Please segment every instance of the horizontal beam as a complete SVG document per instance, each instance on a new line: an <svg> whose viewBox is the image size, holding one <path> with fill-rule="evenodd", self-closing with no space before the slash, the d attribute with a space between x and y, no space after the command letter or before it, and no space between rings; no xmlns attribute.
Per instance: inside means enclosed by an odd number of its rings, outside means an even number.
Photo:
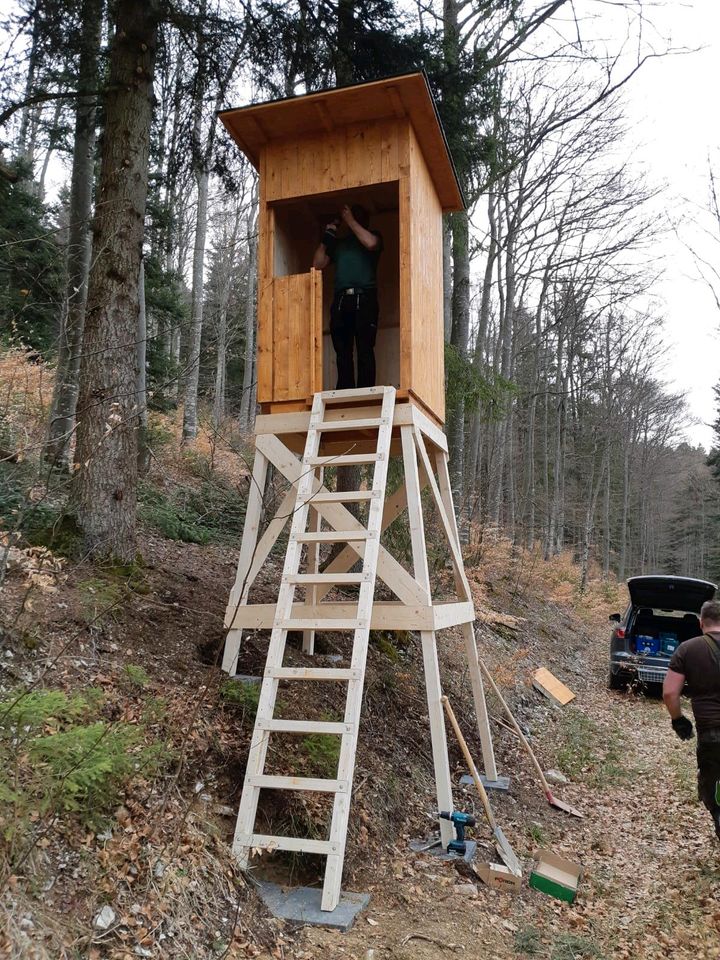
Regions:
<svg viewBox="0 0 720 960"><path fill-rule="evenodd" d="M447 439L442 429L428 417L425 413L412 403L400 402L395 405L393 416L393 427L416 425L434 446L444 452L448 450ZM256 417L255 428L255 435L306 434L309 428L311 414L309 410L285 413L261 414ZM331 408L326 411L326 420L344 418L347 422L359 417L370 416L378 411L376 407Z"/></svg>
<svg viewBox="0 0 720 960"><path fill-rule="evenodd" d="M391 601L378 601L373 604L369 629L431 631L475 621L475 616L472 604L467 602L450 602L424 606L409 606ZM297 603L292 606L292 621L301 622L310 619L322 619L323 623L330 623L334 620L347 622L357 614L357 603L325 603L313 605ZM275 604L248 604L238 608L232 628L272 629L275 613ZM332 625L316 629L333 630ZM292 629L308 629L307 623L303 626Z"/></svg>
<svg viewBox="0 0 720 960"><path fill-rule="evenodd" d="M343 780L267 775L258 775L247 777L247 785L263 789L272 789L335 793L348 793L348 782Z"/></svg>
<svg viewBox="0 0 720 960"><path fill-rule="evenodd" d="M328 668L294 667L282 667L278 668L266 668L264 676L272 679L285 680L326 681L345 681L361 679L361 670L354 668Z"/></svg>
<svg viewBox="0 0 720 960"><path fill-rule="evenodd" d="M368 573L305 573L301 574L292 574L284 575L282 579L285 583L300 585L326 584L330 586L339 585L356 585L364 582L369 582L372 576Z"/></svg>
<svg viewBox="0 0 720 960"><path fill-rule="evenodd" d="M347 723L328 721L293 720L278 718L263 721L259 720L256 723L256 729L262 729L271 732L301 733L308 734L317 734L344 735L352 732L352 725Z"/></svg>
<svg viewBox="0 0 720 960"><path fill-rule="evenodd" d="M284 837L255 834L244 835L240 834L233 843L233 852L238 852L245 848L257 849L278 850L319 854L339 854L341 845L330 841L316 840L305 838Z"/></svg>

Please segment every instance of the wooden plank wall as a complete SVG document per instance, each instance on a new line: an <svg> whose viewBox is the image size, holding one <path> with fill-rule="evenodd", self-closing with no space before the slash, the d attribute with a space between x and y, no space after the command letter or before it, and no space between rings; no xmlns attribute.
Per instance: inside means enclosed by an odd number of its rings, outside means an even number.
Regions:
<svg viewBox="0 0 720 960"><path fill-rule="evenodd" d="M265 192L268 201L316 194L398 179L398 154L399 130L407 121L385 120L366 124L354 124L332 131L287 142L269 142L263 151L266 173Z"/></svg>
<svg viewBox="0 0 720 960"><path fill-rule="evenodd" d="M411 126L408 133L409 194L405 201L409 209L408 235L405 239L401 234L401 271L403 267L403 246L407 259L407 288L404 295L409 298L408 329L403 332L401 363L404 370L410 372L403 379L402 386L408 388L444 423L445 413L442 242L442 209L432 180Z"/></svg>

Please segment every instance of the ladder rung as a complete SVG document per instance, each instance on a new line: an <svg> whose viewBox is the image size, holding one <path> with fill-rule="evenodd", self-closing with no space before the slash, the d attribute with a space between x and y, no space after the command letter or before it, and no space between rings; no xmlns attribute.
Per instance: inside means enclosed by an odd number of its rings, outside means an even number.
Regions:
<svg viewBox="0 0 720 960"><path fill-rule="evenodd" d="M251 835L241 835L237 837L234 846L266 849L321 854L339 854L341 844L325 840L315 840L307 838L298 838L253 834Z"/></svg>
<svg viewBox="0 0 720 960"><path fill-rule="evenodd" d="M358 669L337 668L281 667L265 669L265 677L281 680L342 681L359 680L362 672Z"/></svg>
<svg viewBox="0 0 720 960"><path fill-rule="evenodd" d="M346 793L348 789L347 781L342 780L269 775L248 776L247 782L250 786L259 788L334 793Z"/></svg>
<svg viewBox="0 0 720 960"><path fill-rule="evenodd" d="M315 456L303 457L302 463L307 466L332 466L357 465L374 463L386 458L383 453L369 452L370 453L351 454L347 454L332 456Z"/></svg>
<svg viewBox="0 0 720 960"><path fill-rule="evenodd" d="M360 490L358 491L333 491L319 492L315 495L311 495L302 502L311 504L315 502L321 503L330 502L350 502L371 500L380 497L381 492L373 490Z"/></svg>
<svg viewBox="0 0 720 960"><path fill-rule="evenodd" d="M384 418L365 418L367 419L322 421L314 424L310 422L310 429L326 432L332 431L351 430L373 428L377 428L389 422Z"/></svg>
<svg viewBox="0 0 720 960"><path fill-rule="evenodd" d="M344 541L360 541L370 539L373 535L366 529L360 529L353 531L334 531L304 532L296 535L294 538L298 543L328 543Z"/></svg>
<svg viewBox="0 0 720 960"><path fill-rule="evenodd" d="M369 628L369 621L357 619L321 618L294 618L279 621L274 627L286 630L351 630Z"/></svg>
<svg viewBox="0 0 720 960"><path fill-rule="evenodd" d="M296 584L300 585L307 584L328 584L347 585L358 584L370 580L371 575L367 573L306 573L304 574L297 574L287 575L283 577L283 581L290 584Z"/></svg>
<svg viewBox="0 0 720 960"><path fill-rule="evenodd" d="M264 721L258 721L257 727L273 732L304 733L310 734L314 733L344 735L352 732L352 725L340 722L297 720L289 720L277 718Z"/></svg>
<svg viewBox="0 0 720 960"><path fill-rule="evenodd" d="M383 398L386 388L384 387L367 387L363 388L356 388L344 390L333 390L320 392L320 396L325 403L337 403L352 399L375 398L379 400Z"/></svg>

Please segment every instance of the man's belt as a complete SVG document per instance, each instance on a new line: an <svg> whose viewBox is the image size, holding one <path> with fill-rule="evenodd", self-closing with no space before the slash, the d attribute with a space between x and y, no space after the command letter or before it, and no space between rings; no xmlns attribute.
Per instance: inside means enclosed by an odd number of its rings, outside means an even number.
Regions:
<svg viewBox="0 0 720 960"><path fill-rule="evenodd" d="M338 290L337 293L338 296L351 295L361 295L366 294L377 289L374 287L367 287L363 288L357 287L351 287Z"/></svg>
<svg viewBox="0 0 720 960"><path fill-rule="evenodd" d="M720 727L717 727L706 730L698 731L698 743L720 743Z"/></svg>

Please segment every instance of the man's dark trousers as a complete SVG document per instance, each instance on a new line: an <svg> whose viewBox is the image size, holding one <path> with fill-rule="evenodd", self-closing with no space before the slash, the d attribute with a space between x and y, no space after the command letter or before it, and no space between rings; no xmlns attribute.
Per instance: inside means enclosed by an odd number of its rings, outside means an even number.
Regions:
<svg viewBox="0 0 720 960"><path fill-rule="evenodd" d="M697 756L698 770L698 790L699 798L711 813L718 838L720 839L720 729L713 729L705 732L700 732L698 738Z"/></svg>
<svg viewBox="0 0 720 960"><path fill-rule="evenodd" d="M357 348L357 387L375 386L376 373L374 349L376 339L378 320L378 308L377 293L374 287L360 291L346 292L341 291L336 294L331 307L330 333L336 353L338 373L337 389L352 389L356 385L354 365L354 348Z"/></svg>

